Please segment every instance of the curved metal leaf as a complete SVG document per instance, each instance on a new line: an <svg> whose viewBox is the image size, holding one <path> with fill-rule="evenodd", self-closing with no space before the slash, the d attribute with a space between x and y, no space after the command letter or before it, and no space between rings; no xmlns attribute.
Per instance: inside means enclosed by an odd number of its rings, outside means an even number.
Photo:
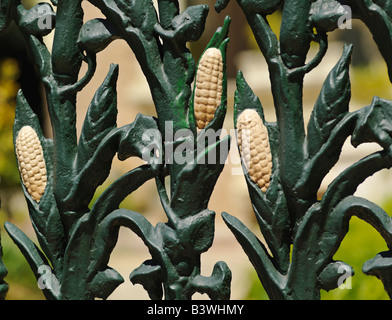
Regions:
<svg viewBox="0 0 392 320"><path fill-rule="evenodd" d="M34 59L36 67L38 69L42 79L45 86L50 88L55 86L54 84L55 80L51 77L52 71L51 54L46 46L43 42L43 40L31 35L32 36L28 36L28 42L31 48L31 53Z"/></svg>
<svg viewBox="0 0 392 320"><path fill-rule="evenodd" d="M230 299L230 290L231 276L231 272L225 262L219 261L214 266L211 276L207 277L199 275L192 279L192 285L198 293L205 293L209 296L211 300L226 300Z"/></svg>
<svg viewBox="0 0 392 320"><path fill-rule="evenodd" d="M37 37L41 37L46 35L50 33L54 29L55 25L55 19L56 15L52 8L51 4L45 3L39 3L32 8L28 10L22 10L24 9L18 11L20 15L19 20L19 27L24 34L33 35Z"/></svg>
<svg viewBox="0 0 392 320"><path fill-rule="evenodd" d="M156 249L156 242L154 238L154 227L141 215L135 212L124 209L118 209L109 214L99 223L87 213L77 221L70 236L64 255L64 267L66 271L63 277L62 294L66 297L70 296L79 299L92 299L96 293L103 296L108 296L119 285L121 280L116 271L107 271L110 255L116 244L120 227L124 226L129 228L139 236L145 243L148 248L152 251L160 250L158 244L158 249ZM97 277L95 283L93 279Z"/></svg>
<svg viewBox="0 0 392 320"><path fill-rule="evenodd" d="M96 235L96 240L94 244L95 248L94 252L95 260L97 265L103 264L107 264L109 256L106 254L111 252L117 240L118 231L121 226L127 227L140 237L148 248L153 252L161 251L160 244L156 241L154 228L148 220L140 214L131 210L121 209L117 209L104 218L95 231Z"/></svg>
<svg viewBox="0 0 392 320"><path fill-rule="evenodd" d="M144 152L152 151L145 147L153 145L159 150L161 155L163 154L160 139L160 134L155 120L151 117L138 115L133 123L119 128L116 127L117 114L117 106L116 83L118 76L118 65L111 65L109 72L105 80L101 86L97 91L87 113L80 137L76 165L78 174L66 200L74 204L76 203L83 207L87 207L97 188L106 179L109 174L113 157L117 151L120 160L124 160L131 156L138 156L144 159L150 159L152 167L155 169L161 164L160 158L154 156L144 157ZM149 135L144 139L145 132L151 132L152 137Z"/></svg>
<svg viewBox="0 0 392 320"><path fill-rule="evenodd" d="M135 117L135 120L127 129L123 134L118 149L118 157L121 161L133 156L136 156L142 159L152 166L154 170L159 169L163 163L163 153L162 136L158 128L158 124L156 118L139 114Z"/></svg>
<svg viewBox="0 0 392 320"><path fill-rule="evenodd" d="M35 244L18 228L10 222L6 222L4 226L9 235L25 257L31 268L37 280L47 271L42 272L44 268L45 270L51 266L45 256ZM50 287L46 287L42 290L47 299L59 299L59 294L57 287L55 292Z"/></svg>
<svg viewBox="0 0 392 320"><path fill-rule="evenodd" d="M77 166L79 170L84 167L95 152L98 146L105 136L114 128L116 128L117 114L117 98L116 85L118 77L119 69L118 65L111 64L109 71L104 81L95 94L93 99L88 109L83 125L79 141L78 151Z"/></svg>
<svg viewBox="0 0 392 320"><path fill-rule="evenodd" d="M213 36L210 41L206 47L206 49L211 48L209 47L223 48L227 45L229 28L230 26L231 20L230 16L226 16L223 23L223 26L218 28L215 32Z"/></svg>
<svg viewBox="0 0 392 320"><path fill-rule="evenodd" d="M255 94L246 81L241 71L239 71L237 75L236 82L235 100L234 107L234 126L236 127L238 116L246 109L252 109L256 111L259 115L261 119L265 122L264 113L262 105L259 98Z"/></svg>
<svg viewBox="0 0 392 320"><path fill-rule="evenodd" d="M154 263L154 260L148 260L144 262L140 266L131 272L130 277L130 281L134 284L141 284L148 293L150 298L153 300L158 300L162 299L163 294L162 281L163 283L162 269L160 266Z"/></svg>
<svg viewBox="0 0 392 320"><path fill-rule="evenodd" d="M324 209L329 208L329 209L333 208L343 199L354 194L360 184L375 173L383 169L390 169L392 166L391 156L384 151L378 151L367 156L361 159L347 168L334 179L329 185L322 199L322 204Z"/></svg>
<svg viewBox="0 0 392 320"><path fill-rule="evenodd" d="M258 274L259 278L268 294L271 299L283 299L283 289L287 279L279 273L275 267L272 260L265 247L260 241L243 223L236 218L224 212L223 211L222 216L223 219L235 236L237 240L241 245Z"/></svg>
<svg viewBox="0 0 392 320"><path fill-rule="evenodd" d="M371 105L360 110L356 126L352 135L352 143L355 147L362 143L369 142L375 142L377 143L389 152L391 152L392 138L392 101L384 99L375 96Z"/></svg>
<svg viewBox="0 0 392 320"><path fill-rule="evenodd" d="M204 210L196 214L179 219L176 228L178 236L181 242L185 247L189 245L188 249L200 253L207 251L211 247L214 237L215 212L208 210Z"/></svg>
<svg viewBox="0 0 392 320"><path fill-rule="evenodd" d="M130 194L141 186L146 181L153 178L154 174L150 167L146 165L144 165L130 171L119 178L108 187L99 197L95 202L91 209L90 214L90 218L99 223L106 215L115 210L119 208L120 203Z"/></svg>
<svg viewBox="0 0 392 320"><path fill-rule="evenodd" d="M351 88L349 74L349 65L351 60L352 46L345 45L342 56L336 65L331 71L327 77L324 83L311 115L308 126L307 145L308 155L311 158L317 154L321 147L327 140L334 128L348 111L349 102L351 98ZM330 157L328 154L324 157ZM341 149L337 147L336 149Z"/></svg>
<svg viewBox="0 0 392 320"><path fill-rule="evenodd" d="M334 0L317 0L312 3L310 14L310 22L317 27L317 28L326 32L332 31L338 28L338 22L341 17L346 14L346 10L338 1Z"/></svg>
<svg viewBox="0 0 392 320"><path fill-rule="evenodd" d="M340 285L339 280L342 276L343 273L347 273L352 276L354 275L354 271L352 267L345 263L341 261L333 261L327 265L319 275L319 284L321 289L328 291L332 290L336 288Z"/></svg>
<svg viewBox="0 0 392 320"><path fill-rule="evenodd" d="M172 19L171 24L172 30L169 31L161 30L163 32L159 32L160 28L157 29L155 25L156 31L164 38L170 38L176 41L179 45L183 45L189 41L197 41L201 36L204 30L205 24L209 9L207 5L194 5L188 7L183 11Z"/></svg>
<svg viewBox="0 0 392 320"><path fill-rule="evenodd" d="M392 251L385 251L387 252L382 252L378 254L372 259L364 263L362 270L366 274L375 276L383 282L385 290L388 294L391 299L392 299Z"/></svg>
<svg viewBox="0 0 392 320"><path fill-rule="evenodd" d="M110 22L104 19L97 19L88 20L82 27L80 31L78 41L78 45L84 50L93 52L97 53L103 50L113 41L120 37L114 27L110 23Z"/></svg>
<svg viewBox="0 0 392 320"><path fill-rule="evenodd" d="M120 284L124 282L123 278L117 271L109 267L103 271L98 272L95 276L90 284L90 289L94 296L102 299L106 299Z"/></svg>
<svg viewBox="0 0 392 320"><path fill-rule="evenodd" d="M216 182L224 166L225 161L227 157L230 143L230 136L227 136L216 142L200 152L196 151L190 153L194 160L189 162L186 162L176 179L176 184L173 191L171 203L172 209L180 216L193 215L206 209ZM192 193L192 197L187 196Z"/></svg>
<svg viewBox="0 0 392 320"><path fill-rule="evenodd" d="M124 160L132 156L138 156L149 163L154 172L162 166L162 156L163 156L160 132L157 128L156 121L151 117L138 115L133 123L124 126L120 128L109 128L103 138L99 143L95 150L91 150L93 153L79 173L72 188L69 193L67 200L73 203L79 203L86 208L91 200L97 187L106 179L109 174L114 155L118 152L118 159ZM158 151L159 155L157 157L155 151Z"/></svg>
<svg viewBox="0 0 392 320"><path fill-rule="evenodd" d="M322 208L322 203L313 206L304 217L299 226L293 243L292 260L289 277L289 287L297 285L303 288L314 286L314 282L309 279L317 279L322 271L333 258L348 230L349 225L349 221L354 215L372 225L386 241L388 247L392 247L392 224L391 219L385 211L375 204L365 199L353 196L349 196L340 201L330 212L328 208ZM308 245L312 242L312 246Z"/></svg>

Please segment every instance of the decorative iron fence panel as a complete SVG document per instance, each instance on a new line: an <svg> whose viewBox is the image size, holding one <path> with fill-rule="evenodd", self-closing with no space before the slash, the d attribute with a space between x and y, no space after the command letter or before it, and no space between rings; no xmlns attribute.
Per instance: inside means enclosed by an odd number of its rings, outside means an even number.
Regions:
<svg viewBox="0 0 392 320"><path fill-rule="evenodd" d="M44 86L53 135L52 139L45 138L38 118L21 90L18 94L14 128L14 144L23 190L39 245L35 244L14 224L7 222L4 228L26 258L47 299L66 300L106 298L125 280L117 271L108 266L110 255L116 245L120 227L127 227L141 238L152 257L130 273L131 283L143 285L151 299L190 300L195 292L205 293L212 299L230 299L231 271L225 262L217 261L210 277L201 276L201 255L211 247L214 237L215 212L208 209L208 203L229 151L230 137L219 138L227 108L226 56L231 17L226 17L207 45L199 61L195 62L187 44L200 38L203 33L209 9L208 5L193 5L181 11L177 0L158 0L155 7L152 0L90 0L106 17L84 22L82 0L53 0L49 3L40 3L28 10L18 0L1 0L0 5L0 31L13 20L23 35ZM350 218L356 216L366 221L378 231L390 249L392 245L392 223L387 213L374 203L354 195L357 188L367 177L392 165L392 102L376 96L370 105L355 111L349 111L351 93L349 69L353 47L345 44L340 58L325 80L306 129L303 113L303 77L318 67L328 49L328 33L336 29L347 14L347 8L369 28L390 72L392 60L391 1L285 0L237 0L269 68L276 122L266 122L261 102L239 71L237 78L234 108L234 126L245 179L256 218L266 243L261 242L240 220L226 212L221 215L248 256L271 299L320 299L320 289L329 290L338 287L342 269L351 270L350 266L333 258L347 232ZM156 110L156 117L139 114L132 123L117 127L117 84L119 65L111 65L105 79L90 102L79 138L76 131L77 95L93 78L97 64L96 55L117 39L123 39L133 51L147 81ZM157 191L168 222L153 225L140 213L118 207L125 198L151 179L155 180ZM321 182L338 160L344 143L349 136L354 147L369 142L377 143L381 149L352 164L331 182L321 200L316 197ZM107 179L115 154L121 161L137 156L146 162L117 179L91 204L95 191ZM377 276L391 296L391 252L387 250L363 265L364 273ZM283 10L279 39L270 27L266 17L278 10ZM0 263L0 297L4 299L8 286L2 282L7 270ZM50 52L41 37L54 32L53 48ZM312 42L318 43L319 51L310 61L306 60ZM214 8L219 12L228 5L229 0L218 0ZM83 63L88 65L85 75L78 78Z"/></svg>

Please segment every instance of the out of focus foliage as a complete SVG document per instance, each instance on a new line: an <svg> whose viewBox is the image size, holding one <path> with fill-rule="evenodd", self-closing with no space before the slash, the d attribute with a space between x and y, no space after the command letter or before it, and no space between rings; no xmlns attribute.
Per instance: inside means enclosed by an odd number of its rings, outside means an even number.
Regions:
<svg viewBox="0 0 392 320"><path fill-rule="evenodd" d="M14 152L12 136L12 130L14 118L15 102L16 94L20 87L17 81L19 74L19 67L17 61L11 58L0 60L0 142L1 140L0 149L0 168L1 184L2 188L17 185L19 184L19 175L17 170Z"/></svg>

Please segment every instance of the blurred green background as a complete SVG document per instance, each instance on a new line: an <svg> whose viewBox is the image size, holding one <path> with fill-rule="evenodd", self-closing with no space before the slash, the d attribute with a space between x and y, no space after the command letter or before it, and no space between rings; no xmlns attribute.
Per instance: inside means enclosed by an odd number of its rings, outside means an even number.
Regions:
<svg viewBox="0 0 392 320"><path fill-rule="evenodd" d="M45 105L41 87L31 63L22 38L15 27L11 26L6 33L0 34L0 135L1 139L0 150L0 194L2 206L0 212L0 226L4 255L3 259L9 272L5 279L11 287L6 298L10 300L40 299L44 298L30 269L24 258L3 229L4 221L11 221L24 230L32 230L21 189L12 140L12 130L15 106L15 97L18 89L23 88L25 94L44 125L46 120L44 114ZM350 223L350 230L334 259L344 261L354 268L355 274L350 281L351 288L336 289L329 292L322 291L321 299L364 299L369 300L388 299L381 282L374 277L365 276L361 271L362 264L373 257L379 252L387 249L382 237L371 227L357 218L353 218ZM356 105L365 105L370 103L372 97L376 95L388 99L392 99L391 85L387 75L385 64L377 52L375 45L368 46L371 37L360 23L354 25L353 30L337 31L330 35L330 41L354 42L355 48L351 72L352 92ZM235 57L241 52L258 50L250 30L237 6L230 5L223 14L231 14L235 27L230 31L231 43L228 56L228 75L233 80L239 67ZM255 272L250 268L246 277L249 281L242 299L268 299ZM192 44L191 49L196 59L221 20L211 11L207 24L205 36L196 44ZM146 197L141 200L127 199L121 206L142 212L150 198ZM388 213L392 213L392 191L391 196L377 201ZM268 18L274 30L278 35L280 23L280 12ZM187 1L188 5L205 2L200 0ZM25 1L26 6L32 6L35 1ZM32 231L29 236L35 240ZM229 96L235 94L231 89ZM263 59L260 54L257 59Z"/></svg>

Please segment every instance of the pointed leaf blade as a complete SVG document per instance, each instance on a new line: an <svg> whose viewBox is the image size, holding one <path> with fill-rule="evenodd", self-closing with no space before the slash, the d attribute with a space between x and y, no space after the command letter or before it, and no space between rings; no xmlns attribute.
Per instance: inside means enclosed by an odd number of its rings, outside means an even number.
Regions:
<svg viewBox="0 0 392 320"><path fill-rule="evenodd" d="M324 83L311 115L308 126L307 146L309 155L311 158L319 151L321 146L326 142L332 130L348 111L349 102L351 98L351 88L349 76L349 65L351 60L352 46L346 46L344 48L342 57L328 75Z"/></svg>
<svg viewBox="0 0 392 320"><path fill-rule="evenodd" d="M44 254L40 250L27 236L24 232L10 222L6 222L4 226L11 238L18 247L22 253L25 257L38 281L42 275L46 273L48 269L51 271L50 265ZM57 299L59 294L59 287L51 288L47 286L42 289L45 296L49 299ZM50 276L54 277L53 272Z"/></svg>
<svg viewBox="0 0 392 320"><path fill-rule="evenodd" d="M286 280L275 268L266 248L254 234L239 220L235 217L223 212L222 217L225 222L243 248L249 259L255 268L262 283L268 294L271 299L283 299L281 287L283 289Z"/></svg>
<svg viewBox="0 0 392 320"><path fill-rule="evenodd" d="M118 65L112 64L104 81L95 94L93 99L88 109L85 120L83 125L79 142L78 157L78 168L82 168L92 156L100 143L110 130L116 128L117 112L117 98L116 85L119 72Z"/></svg>

